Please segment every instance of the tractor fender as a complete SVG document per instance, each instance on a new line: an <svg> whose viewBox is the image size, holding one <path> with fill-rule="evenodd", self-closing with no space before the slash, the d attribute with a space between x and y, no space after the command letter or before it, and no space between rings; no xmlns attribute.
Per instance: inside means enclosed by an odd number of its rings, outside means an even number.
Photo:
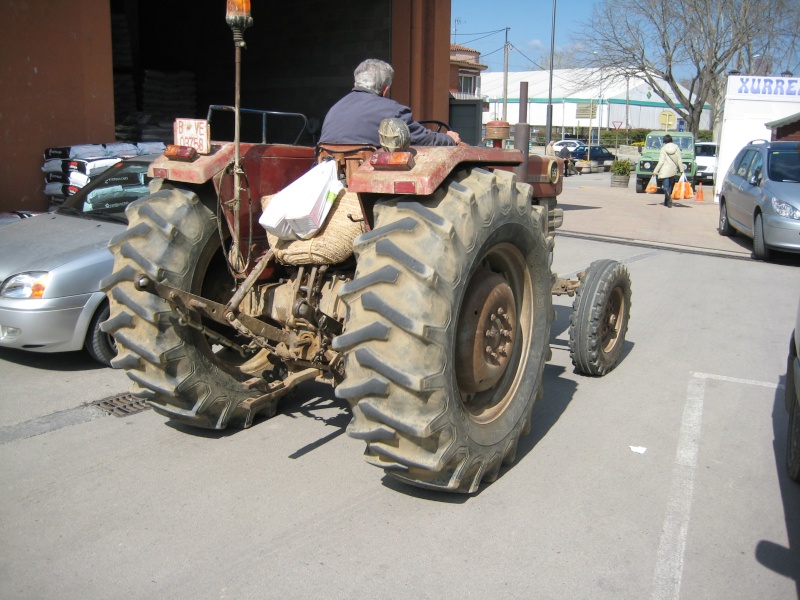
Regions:
<svg viewBox="0 0 800 600"><path fill-rule="evenodd" d="M198 184L203 184L222 171L227 165L233 161L234 151L234 145L230 143L212 143L212 150L210 154L198 156L194 161L188 162L168 159L164 154L152 162L148 170L148 176L155 178L160 178L171 181Z"/></svg>
<svg viewBox="0 0 800 600"><path fill-rule="evenodd" d="M520 164L524 159L521 151L489 148L474 146L458 146L456 147L415 147L410 150L414 153L414 166L409 170L375 170L369 162L364 162L353 174L349 183L349 190L357 193L431 195L459 165L480 166L485 168L498 167L513 167Z"/></svg>

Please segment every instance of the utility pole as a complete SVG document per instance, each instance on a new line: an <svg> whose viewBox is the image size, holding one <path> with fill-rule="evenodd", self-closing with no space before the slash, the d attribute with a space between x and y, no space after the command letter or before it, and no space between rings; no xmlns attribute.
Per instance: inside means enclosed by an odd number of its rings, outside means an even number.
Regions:
<svg viewBox="0 0 800 600"><path fill-rule="evenodd" d="M547 145L552 139L552 121L553 111L552 98L553 80L554 42L556 18L556 0L553 0L552 12L551 35L550 55L549 74L548 97L548 101L546 117L546 135L545 144ZM562 99L562 138L563 136L564 104Z"/></svg>
<svg viewBox="0 0 800 600"><path fill-rule="evenodd" d="M503 105L502 120L507 122L508 87L508 56L509 52L508 33L510 28L506 27L505 32L504 59L503 97Z"/></svg>
<svg viewBox="0 0 800 600"><path fill-rule="evenodd" d="M626 74L626 104L625 117L626 139L626 144L630 144L629 123L629 111L630 89L629 82L630 76Z"/></svg>

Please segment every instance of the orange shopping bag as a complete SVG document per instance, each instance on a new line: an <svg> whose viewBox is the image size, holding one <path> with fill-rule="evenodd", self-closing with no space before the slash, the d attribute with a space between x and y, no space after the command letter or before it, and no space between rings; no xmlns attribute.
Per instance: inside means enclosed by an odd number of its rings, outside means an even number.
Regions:
<svg viewBox="0 0 800 600"><path fill-rule="evenodd" d="M657 183L657 179L655 175L653 175L650 179L645 189L646 193L656 193L658 188Z"/></svg>
<svg viewBox="0 0 800 600"><path fill-rule="evenodd" d="M690 199L694 196L691 185L687 180L685 174L682 174L678 182L673 187L671 195L671 198L675 200Z"/></svg>

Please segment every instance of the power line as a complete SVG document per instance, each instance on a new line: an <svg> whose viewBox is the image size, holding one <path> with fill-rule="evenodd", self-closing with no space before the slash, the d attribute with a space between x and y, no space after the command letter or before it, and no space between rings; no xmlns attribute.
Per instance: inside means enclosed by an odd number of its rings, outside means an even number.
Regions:
<svg viewBox="0 0 800 600"><path fill-rule="evenodd" d="M531 59L522 52L511 43L508 44L527 60L536 67L541 70L545 70L544 68L535 61Z"/></svg>
<svg viewBox="0 0 800 600"><path fill-rule="evenodd" d="M505 28L499 30L487 32L465 33L455 33L452 35L457 36L465 36L482 35L480 36L493 34L505 31Z"/></svg>
<svg viewBox="0 0 800 600"><path fill-rule="evenodd" d="M501 47L489 53L482 53L480 56L480 60L482 60L485 58L503 50L504 50L504 47Z"/></svg>
<svg viewBox="0 0 800 600"><path fill-rule="evenodd" d="M480 37L468 40L464 42L461 43L463 44L469 44L473 42L478 41L485 38L495 34L499 32L491 32L489 33ZM454 34L457 35L462 35L460 34ZM472 34L475 35L479 35L477 34Z"/></svg>

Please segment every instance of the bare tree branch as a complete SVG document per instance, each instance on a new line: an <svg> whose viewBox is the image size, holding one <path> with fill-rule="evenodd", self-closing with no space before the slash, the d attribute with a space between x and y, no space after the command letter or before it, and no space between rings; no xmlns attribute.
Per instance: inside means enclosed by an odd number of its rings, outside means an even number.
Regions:
<svg viewBox="0 0 800 600"><path fill-rule="evenodd" d="M726 72L733 67L755 73L753 68L766 73L776 67L794 69L800 64L800 43L797 32L800 27L800 3L795 0L605 0L595 5L591 20L583 25L580 37L584 42L577 56L584 65L605 68L617 75L634 75L645 80L662 99L686 122L690 131L697 133L703 108L709 102L716 106L723 91Z"/></svg>

